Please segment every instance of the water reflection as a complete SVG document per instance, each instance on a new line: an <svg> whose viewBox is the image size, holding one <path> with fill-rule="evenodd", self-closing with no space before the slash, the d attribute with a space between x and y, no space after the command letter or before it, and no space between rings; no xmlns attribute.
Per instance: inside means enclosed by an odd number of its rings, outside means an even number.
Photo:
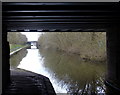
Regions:
<svg viewBox="0 0 120 95"><path fill-rule="evenodd" d="M41 50L40 48L40 53L44 58L44 66L49 69L49 72L52 72L54 77L57 79L57 82L60 87L61 85L61 88L66 88L67 93L75 94L76 93L82 95L83 93L87 95L91 95L95 94L104 93L105 91L105 86L103 80L105 73L105 63L101 63L97 62L98 63L82 60L79 56L75 55L68 55L64 53L52 51L50 50Z"/></svg>
<svg viewBox="0 0 120 95"><path fill-rule="evenodd" d="M21 51L16 53L16 54L11 56L10 61L10 69L16 69L17 67L20 63L22 59L26 56L27 52L27 50L26 49L22 49Z"/></svg>
<svg viewBox="0 0 120 95"><path fill-rule="evenodd" d="M20 68L41 74L46 76L49 77L50 81L51 81L56 92L57 93L66 93L78 95L99 95L99 93L103 93L105 92L105 86L103 81L105 73L106 67L105 63L97 62L93 62L82 60L79 56L75 55L69 55L65 53L60 52L51 50L36 49L32 48L34 49L27 49L27 54L22 60L19 64L19 61L17 63L13 62L14 63L13 66L15 66L20 65L17 67ZM18 55L18 60L19 60L19 56ZM21 53L23 53L22 51ZM105 94L101 94L103 95Z"/></svg>

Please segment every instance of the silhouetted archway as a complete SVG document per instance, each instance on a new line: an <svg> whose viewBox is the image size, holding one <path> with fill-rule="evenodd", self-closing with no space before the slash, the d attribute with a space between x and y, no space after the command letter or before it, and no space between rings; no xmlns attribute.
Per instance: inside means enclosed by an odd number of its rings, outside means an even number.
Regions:
<svg viewBox="0 0 120 95"><path fill-rule="evenodd" d="M76 32L76 31L81 32L106 32L107 36L107 62L108 66L107 73L106 84L114 90L119 91L120 86L120 75L118 71L120 67L120 47L119 43L120 39L120 3L114 2L113 4L112 2L106 3L92 3L94 2L88 3L72 3L63 3L57 2L59 3L52 2L54 3L3 3L3 30L2 34L3 40L2 39L3 62L4 64L2 65L3 71L3 89L7 86L10 80L9 61L9 46L7 40L7 32L26 32L26 30L30 32L32 31L39 32L57 32L55 31L65 32L69 31Z"/></svg>

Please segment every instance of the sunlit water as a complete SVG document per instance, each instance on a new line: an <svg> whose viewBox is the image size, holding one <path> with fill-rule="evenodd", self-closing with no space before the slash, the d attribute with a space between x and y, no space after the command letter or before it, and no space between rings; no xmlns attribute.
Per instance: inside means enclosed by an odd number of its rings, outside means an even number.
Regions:
<svg viewBox="0 0 120 95"><path fill-rule="evenodd" d="M21 51L11 58L11 68L14 69L15 69L15 67L23 69L47 76L50 80L57 94L58 93L71 93L71 94L75 93L79 93L79 95L85 94L86 92L86 95L90 95L94 94L99 95L99 93L103 93L105 92L105 86L103 81L105 73L106 67L105 63L97 62L93 62L84 60L79 57L80 56L74 55L69 55L65 53L60 52L51 50L47 50L32 48L33 49L29 49ZM101 94L103 95L105 94ZM23 57L25 58L22 58Z"/></svg>

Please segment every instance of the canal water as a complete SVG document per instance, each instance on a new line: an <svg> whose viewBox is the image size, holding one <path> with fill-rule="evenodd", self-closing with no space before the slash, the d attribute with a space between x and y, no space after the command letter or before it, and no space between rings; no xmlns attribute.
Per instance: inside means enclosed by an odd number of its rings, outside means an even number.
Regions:
<svg viewBox="0 0 120 95"><path fill-rule="evenodd" d="M29 49L25 49L19 52L15 55L13 55L10 59L11 69L16 69L18 68L23 69L34 72L40 74L41 74L49 78L54 88L56 93L66 93L71 94L76 93L75 95L97 95L101 95L100 93L104 93L102 95L105 95L106 88L104 84L104 80L106 71L106 66L105 62L101 62L89 61L81 59L78 55L71 54L67 54L62 52L51 50L37 49L33 47L34 48Z"/></svg>

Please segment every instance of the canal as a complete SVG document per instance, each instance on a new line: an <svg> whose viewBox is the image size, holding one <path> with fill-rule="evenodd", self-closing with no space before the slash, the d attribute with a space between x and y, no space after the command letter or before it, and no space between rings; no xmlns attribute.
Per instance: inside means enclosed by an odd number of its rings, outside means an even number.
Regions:
<svg viewBox="0 0 120 95"><path fill-rule="evenodd" d="M92 95L94 94L99 95L100 93L104 93L101 95L105 95L106 88L104 82L105 75L106 71L106 63L104 62L98 62L94 61L84 60L77 55L64 53L59 51L51 50L37 49L34 47L30 49L24 49L19 52L11 57L10 60L10 69L22 69L30 71L47 76L50 80L54 88L56 93L67 93L71 94L75 93L79 93L79 95Z"/></svg>

